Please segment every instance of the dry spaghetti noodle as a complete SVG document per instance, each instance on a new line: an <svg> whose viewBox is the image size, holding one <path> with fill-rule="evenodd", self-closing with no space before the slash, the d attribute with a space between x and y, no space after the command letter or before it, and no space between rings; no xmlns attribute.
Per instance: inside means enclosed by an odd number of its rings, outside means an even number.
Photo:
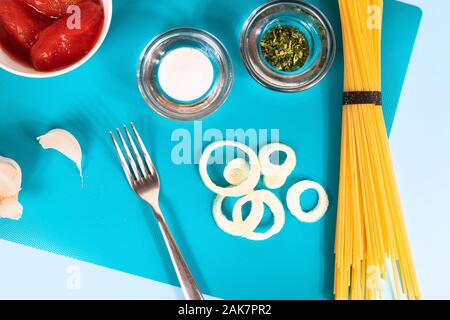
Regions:
<svg viewBox="0 0 450 320"><path fill-rule="evenodd" d="M341 156L341 170L335 252L335 299L382 299L381 279L392 278L397 298L420 299L420 292L404 221L391 158L381 104L381 27L383 7L383 0L339 0L343 34L344 49L345 83Z"/></svg>

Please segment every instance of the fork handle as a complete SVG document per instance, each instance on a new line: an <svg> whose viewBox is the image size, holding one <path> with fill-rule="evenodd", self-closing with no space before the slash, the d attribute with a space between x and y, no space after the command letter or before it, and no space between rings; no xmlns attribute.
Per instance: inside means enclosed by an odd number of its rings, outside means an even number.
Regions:
<svg viewBox="0 0 450 320"><path fill-rule="evenodd" d="M162 233L174 267L183 292L186 300L205 300L199 289L192 274L189 269L177 245L175 240L172 235L161 211L160 207L152 207Z"/></svg>

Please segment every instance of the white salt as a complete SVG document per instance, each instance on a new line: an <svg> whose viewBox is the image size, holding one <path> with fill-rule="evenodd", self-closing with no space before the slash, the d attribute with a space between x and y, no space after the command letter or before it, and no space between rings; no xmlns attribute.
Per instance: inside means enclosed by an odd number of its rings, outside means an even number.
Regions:
<svg viewBox="0 0 450 320"><path fill-rule="evenodd" d="M165 93L173 99L185 102L197 100L206 94L211 87L214 80L214 68L209 58L204 53L197 49L185 47L181 47L169 52L161 61L158 72L158 78L160 86Z"/></svg>

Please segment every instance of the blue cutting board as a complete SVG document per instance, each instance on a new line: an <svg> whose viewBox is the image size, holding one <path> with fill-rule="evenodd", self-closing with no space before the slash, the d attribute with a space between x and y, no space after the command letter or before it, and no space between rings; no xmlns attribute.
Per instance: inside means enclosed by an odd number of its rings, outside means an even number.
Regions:
<svg viewBox="0 0 450 320"><path fill-rule="evenodd" d="M209 294L223 298L278 299L317 299L332 298L334 256L333 251L339 167L343 65L340 26L337 1L323 0L310 1L324 11L331 21L336 31L338 46L337 58L331 72L319 85L304 93L288 94L272 92L258 85L246 72L239 54L239 34L246 17L264 1L202 0L179 1L115 0L113 20L109 34L100 51L86 64L74 72L57 78L40 80L21 78L0 70L0 154L16 159L23 168L23 190L20 197L25 209L22 221L0 220L0 238L12 241L168 283L178 284L158 229L150 211L129 189L116 159L108 134L108 130L134 120L152 152L162 179L162 206L175 236L202 290ZM302 224L287 213L286 226L280 234L265 242L254 242L229 236L218 229L211 216L211 205L214 195L202 185L196 165L176 165L171 162L171 152L176 143L170 139L174 130L183 128L194 134L193 123L177 123L162 118L153 113L142 100L137 87L136 68L140 54L147 42L160 32L176 26L193 26L203 28L215 34L229 49L235 65L235 82L230 98L217 113L198 124L205 131L213 127L225 133L226 128L280 129L280 140L297 150L299 164L287 186L279 192L280 197L285 196L287 187L301 178L309 178L322 183L330 194L331 206L325 218L317 224ZM383 42L383 84L386 120L390 129L392 123L421 17L421 12L418 8L398 2L386 0ZM83 148L85 179L83 189L74 164L54 151L43 151L35 140L37 136L57 127L67 129L77 136ZM197 144L193 154L199 154L202 146Z"/></svg>

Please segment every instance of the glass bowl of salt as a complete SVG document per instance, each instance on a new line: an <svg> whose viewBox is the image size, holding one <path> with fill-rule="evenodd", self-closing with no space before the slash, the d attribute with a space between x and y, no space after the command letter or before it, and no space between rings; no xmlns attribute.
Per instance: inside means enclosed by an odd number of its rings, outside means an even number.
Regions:
<svg viewBox="0 0 450 320"><path fill-rule="evenodd" d="M141 56L137 73L139 89L146 103L158 114L169 119L180 121L192 121L199 120L208 116L217 110L226 100L230 93L233 81L233 67L230 55L221 42L211 34L201 29L189 28L176 28L163 33L154 38L146 47Z"/></svg>

